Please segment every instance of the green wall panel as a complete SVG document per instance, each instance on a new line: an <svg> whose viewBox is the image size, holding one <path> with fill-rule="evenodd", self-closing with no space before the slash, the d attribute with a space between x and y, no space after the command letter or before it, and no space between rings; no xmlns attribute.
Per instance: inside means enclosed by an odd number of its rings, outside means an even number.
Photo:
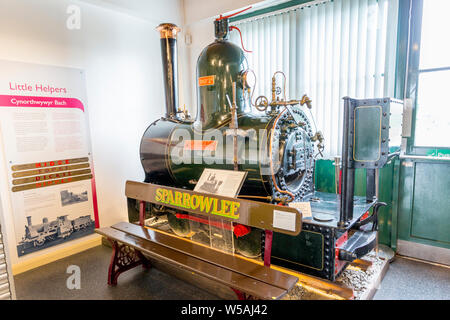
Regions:
<svg viewBox="0 0 450 320"><path fill-rule="evenodd" d="M383 202L387 203L387 207L381 208L379 214L379 239L380 243L390 246L392 234L392 218L393 204L392 206L393 198L394 172L394 161L390 161L384 168L380 170L379 181L379 200Z"/></svg>
<svg viewBox="0 0 450 320"><path fill-rule="evenodd" d="M399 174L400 176L399 190L398 201L398 238L404 240L409 239L410 231L410 210L412 203L412 195L414 176L414 161L401 161Z"/></svg>
<svg viewBox="0 0 450 320"><path fill-rule="evenodd" d="M335 182L335 169L332 160L317 160L315 170L315 186L317 191L331 193L336 193Z"/></svg>
<svg viewBox="0 0 450 320"><path fill-rule="evenodd" d="M450 187L450 163L440 163L437 161L403 160L400 167L400 174L398 216L398 239L415 242L427 245L450 248L450 216L449 212L450 204L450 200L448 195Z"/></svg>
<svg viewBox="0 0 450 320"><path fill-rule="evenodd" d="M411 236L421 238L450 243L450 218L449 220L450 197L444 195L443 191L450 191L450 165L446 164L428 163L416 163L415 170L414 194L411 221Z"/></svg>

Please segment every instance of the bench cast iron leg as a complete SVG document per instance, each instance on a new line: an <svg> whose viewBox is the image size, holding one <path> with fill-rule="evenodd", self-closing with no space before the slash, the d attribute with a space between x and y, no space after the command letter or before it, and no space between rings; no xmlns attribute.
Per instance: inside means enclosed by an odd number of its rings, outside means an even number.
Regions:
<svg viewBox="0 0 450 320"><path fill-rule="evenodd" d="M142 264L145 269L150 269L150 262L141 252L123 244L119 244L116 240L107 239L111 242L113 250L110 264L108 274L108 285L117 285L117 280L120 274L137 266Z"/></svg>
<svg viewBox="0 0 450 320"><path fill-rule="evenodd" d="M238 298L238 300L257 300L251 295L249 295L243 292L242 292L239 290L232 288L230 288L234 291Z"/></svg>

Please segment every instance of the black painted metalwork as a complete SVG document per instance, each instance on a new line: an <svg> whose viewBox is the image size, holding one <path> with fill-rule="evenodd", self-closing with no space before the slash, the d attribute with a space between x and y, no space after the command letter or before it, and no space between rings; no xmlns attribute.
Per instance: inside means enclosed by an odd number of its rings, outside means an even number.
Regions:
<svg viewBox="0 0 450 320"><path fill-rule="evenodd" d="M403 103L397 100L389 98L371 99L352 99L345 96L344 104L343 142L342 147L342 184L339 227L344 228L348 225L348 221L353 219L353 207L355 172L357 168L366 169L366 200L369 202L376 201L376 169L382 168L387 162L391 153L390 146L400 148L400 140L401 136L400 131L391 130L392 127L398 130L401 128L402 119Z"/></svg>
<svg viewBox="0 0 450 320"><path fill-rule="evenodd" d="M367 202L372 202L376 196L376 170L374 169L367 169L366 172L366 198Z"/></svg>
<svg viewBox="0 0 450 320"><path fill-rule="evenodd" d="M178 29L175 25L167 24L165 25L160 25L160 29L166 28L167 31L163 30L161 34L166 36L161 36L161 53L163 68L163 73L166 104L166 117L173 117L177 114L178 100L178 77L177 54L177 44L176 33ZM171 27L175 30L173 32L169 31Z"/></svg>
<svg viewBox="0 0 450 320"><path fill-rule="evenodd" d="M223 18L221 19L215 20L214 24L215 30L215 38L221 40L228 39L229 29L229 19L227 18Z"/></svg>
<svg viewBox="0 0 450 320"><path fill-rule="evenodd" d="M348 220L353 218L353 207L354 185L354 168L352 167L351 150L353 148L352 141L353 132L351 130L351 124L352 116L350 98L344 98L344 113L343 134L342 157L342 181L341 194L339 227L343 228L348 225Z"/></svg>

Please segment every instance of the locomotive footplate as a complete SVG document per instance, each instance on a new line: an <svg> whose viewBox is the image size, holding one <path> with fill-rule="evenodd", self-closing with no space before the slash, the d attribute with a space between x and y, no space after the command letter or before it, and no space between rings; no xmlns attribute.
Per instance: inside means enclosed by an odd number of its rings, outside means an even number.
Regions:
<svg viewBox="0 0 450 320"><path fill-rule="evenodd" d="M273 264L334 281L348 264L370 252L376 245L376 219L378 208L383 204L376 201L367 202L365 197L354 197L354 210L353 217L344 229L338 226L339 220L340 196L335 194L316 192L303 200L311 202L312 217L304 217L302 231L299 235L293 237L284 234L274 233L272 252L272 260ZM372 222L373 230L360 230L361 226L366 225L367 222Z"/></svg>

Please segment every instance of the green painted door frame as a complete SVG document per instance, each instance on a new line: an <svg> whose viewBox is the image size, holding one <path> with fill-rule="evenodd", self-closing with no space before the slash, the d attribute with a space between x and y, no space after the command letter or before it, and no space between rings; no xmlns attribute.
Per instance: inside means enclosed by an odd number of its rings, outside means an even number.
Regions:
<svg viewBox="0 0 450 320"><path fill-rule="evenodd" d="M450 200L447 193L450 188L450 161L438 157L450 153L450 148L421 147L415 145L415 139L418 91L420 87L419 78L420 54L422 25L423 3L430 0L400 0L396 84L396 98L403 99L411 99L413 107L411 129L411 136L407 138L405 152L401 159L394 167L394 178L392 206L392 228L391 247L395 250L397 246L397 239L450 249ZM420 158L427 155L427 158Z"/></svg>
<svg viewBox="0 0 450 320"><path fill-rule="evenodd" d="M400 170L400 181L398 193L398 239L434 246L446 248L450 248L450 197L448 197L448 190L450 190L450 163L438 160L403 159Z"/></svg>

